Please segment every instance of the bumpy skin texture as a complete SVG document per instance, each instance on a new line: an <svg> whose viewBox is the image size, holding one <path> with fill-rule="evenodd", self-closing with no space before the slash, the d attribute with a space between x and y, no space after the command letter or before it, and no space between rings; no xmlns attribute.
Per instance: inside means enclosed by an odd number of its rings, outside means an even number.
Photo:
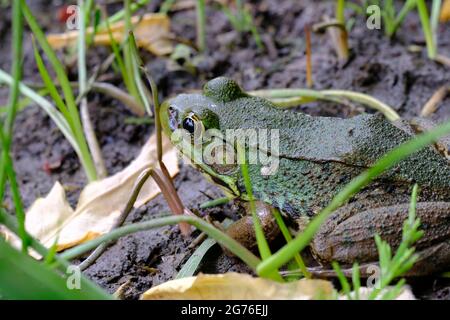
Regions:
<svg viewBox="0 0 450 320"><path fill-rule="evenodd" d="M278 129L280 138L279 155L279 167L275 174L266 176L261 175L261 165L250 165L249 169L254 193L257 199L280 209L293 219L303 216L311 217L318 213L345 185L389 151L414 136L414 129L406 122L391 123L381 115L360 115L350 119L343 119L323 117L313 117L300 113L279 109L267 100L246 95L235 82L226 78L218 78L210 81L205 87L204 94L181 94L163 105L162 121L180 126L185 116L192 113L209 120L204 122L205 129L216 128L225 134L227 129ZM402 221L406 219L411 187L414 182L421 186L419 217L423 211L426 227L421 249L425 250L449 240L449 234L442 231L450 229L450 175L450 162L434 147L430 146L415 153L384 174L352 199L347 206L340 209L322 228L313 243L318 261L327 262L335 260L345 263L356 260L369 261L377 257L372 236L377 233L387 237L394 247L400 242ZM227 177L233 177L239 191L235 195L245 199L245 190L238 166L233 171L227 170ZM443 262L449 260L450 251L445 248L440 254ZM218 173L212 180L225 186L224 179ZM263 146L248 144L247 149L250 153ZM171 133L169 126L165 125L166 132ZM216 172L221 173L220 168L215 165ZM364 241L357 240L363 235ZM425 273L436 271L427 269Z"/></svg>

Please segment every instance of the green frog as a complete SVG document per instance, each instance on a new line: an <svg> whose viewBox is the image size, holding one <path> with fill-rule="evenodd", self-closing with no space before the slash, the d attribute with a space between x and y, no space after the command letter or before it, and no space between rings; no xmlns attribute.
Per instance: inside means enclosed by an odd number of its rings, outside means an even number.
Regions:
<svg viewBox="0 0 450 320"><path fill-rule="evenodd" d="M390 122L379 114L363 114L347 119L328 117L315 117L277 107L267 99L248 95L231 79L221 77L209 81L204 87L202 93L181 94L165 102L161 109L161 119L163 130L194 166L213 182L221 187L227 195L244 202L249 200L238 161L247 160L254 196L264 229L271 237L277 234L270 208L277 208L289 221L298 223L300 227L306 224L327 205L338 192L355 177L371 166L387 152L410 139L421 130L420 126L404 120ZM374 237L377 233L395 249L401 241L403 222L407 219L412 185L417 182L421 189L417 204L417 212L424 235L415 246L421 257L414 270L416 274L430 274L450 267L450 161L445 157L447 149L439 142L415 153L372 182L331 215L315 236L309 247L314 257L325 269L333 260L343 265L350 265L357 261L361 264L379 261ZM251 220L245 216L227 230L231 236L249 247L255 242ZM244 150L244 159L238 155Z"/></svg>

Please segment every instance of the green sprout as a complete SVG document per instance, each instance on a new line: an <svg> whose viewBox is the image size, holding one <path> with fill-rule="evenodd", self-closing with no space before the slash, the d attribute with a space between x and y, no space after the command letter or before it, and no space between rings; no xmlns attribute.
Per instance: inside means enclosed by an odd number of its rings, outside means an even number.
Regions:
<svg viewBox="0 0 450 320"><path fill-rule="evenodd" d="M251 33L258 48L261 50L264 48L261 38L257 29L254 23L253 18L250 12L244 5L243 0L235 0L236 12L234 13L231 9L224 5L221 6L222 10L232 25L234 29L241 33L247 32Z"/></svg>

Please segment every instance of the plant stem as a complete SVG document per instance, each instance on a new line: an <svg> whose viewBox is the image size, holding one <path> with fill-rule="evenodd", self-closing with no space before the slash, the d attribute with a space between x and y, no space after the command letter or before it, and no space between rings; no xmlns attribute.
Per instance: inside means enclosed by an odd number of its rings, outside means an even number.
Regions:
<svg viewBox="0 0 450 320"><path fill-rule="evenodd" d="M338 35L337 34L337 39L338 53L341 60L347 60L349 56L348 41L348 34L346 28L343 29L345 30L340 29L336 30ZM340 22L341 25L345 26L345 0L337 0L336 13L336 20Z"/></svg>
<svg viewBox="0 0 450 320"><path fill-rule="evenodd" d="M7 175L8 177L16 211L16 215L18 226L18 233L22 240L22 249L25 253L29 244L29 239L26 235L25 226L25 215L18 185L16 179L16 175L14 170L10 152L14 123L17 112L19 95L19 86L22 75L22 52L23 30L23 20L21 3L14 0L12 10L13 17L12 22L12 34L13 40L11 56L12 60L12 71L13 81L10 89L10 93L5 125L4 127L0 124L0 138L2 145L2 153L0 163L0 201L4 200L3 199L6 186Z"/></svg>
<svg viewBox="0 0 450 320"><path fill-rule="evenodd" d="M52 65L62 89L67 107L71 120L68 125L71 125L71 132L79 147L79 152L80 160L85 170L87 176L90 181L96 180L97 177L95 168L86 140L84 136L79 113L76 105L75 100L69 81L62 64L49 44L44 33L37 22L25 0L16 0L21 2L22 7L22 11L25 18L36 39L48 58Z"/></svg>
<svg viewBox="0 0 450 320"><path fill-rule="evenodd" d="M85 95L81 100L80 105L80 111L83 128L96 170L97 178L101 179L107 177L107 172L104 160L102 154L89 113L87 99ZM78 24L79 29L77 46L78 52L78 72L79 92L85 94L87 87L86 64L86 34L85 9L85 5L84 0L78 0L78 5L82 14L79 15Z"/></svg>
<svg viewBox="0 0 450 320"><path fill-rule="evenodd" d="M116 229L107 234L101 236L95 239L68 250L61 254L60 257L69 260L87 252L95 248L103 242L115 240L123 236L137 232L146 230L185 222L196 227L204 232L209 236L228 249L241 259L251 268L255 270L260 261L260 260L247 249L230 237L224 233L198 217L185 215L173 215L169 216L158 218L143 222L127 225Z"/></svg>
<svg viewBox="0 0 450 320"><path fill-rule="evenodd" d="M249 94L271 99L297 98L306 99L307 102L318 100L322 100L343 103L343 99L348 99L362 104L379 111L385 115L390 121L394 121L400 119L400 117L390 106L368 95L361 93L345 90L322 90L320 91L308 89L270 89L268 90L260 90L248 92ZM299 101L292 101L298 104Z"/></svg>
<svg viewBox="0 0 450 320"><path fill-rule="evenodd" d="M416 0L416 2L418 10L422 25L422 27L424 34L426 42L428 54L429 59L434 59L436 56L437 52L436 43L435 43L432 31L427 7L425 1L426 0Z"/></svg>
<svg viewBox="0 0 450 320"><path fill-rule="evenodd" d="M345 25L345 17L344 13L345 7L345 0L337 0L336 13L336 20L337 20L343 25Z"/></svg>
<svg viewBox="0 0 450 320"><path fill-rule="evenodd" d="M80 284L82 288L88 292L97 293L101 296L106 299L111 299L112 297L104 292L101 288L83 275L81 274ZM19 233L19 228L16 223L13 217L0 208L0 224L4 225L11 231L15 233ZM30 241L30 246L39 254L44 257L48 255L48 250L38 241L33 237L27 233L26 234ZM52 265L53 268L56 268L62 272L67 272L67 268L72 265L68 261L60 257L60 255L55 255L54 258L56 260L56 264Z"/></svg>
<svg viewBox="0 0 450 320"><path fill-rule="evenodd" d="M311 41L311 29L309 26L305 26L304 30L305 34L306 50L306 75L308 89L313 87L312 70L312 62Z"/></svg>
<svg viewBox="0 0 450 320"><path fill-rule="evenodd" d="M431 17L431 30L435 46L437 47L438 45L438 33L439 21L440 13L442 2L441 0L433 0L432 4Z"/></svg>
<svg viewBox="0 0 450 320"><path fill-rule="evenodd" d="M278 209L274 208L272 212L281 231L287 243L291 242L292 241L292 237ZM305 264L300 254L298 253L293 257L296 261L298 266L304 277L308 278L312 278L310 273L307 269Z"/></svg>
<svg viewBox="0 0 450 320"><path fill-rule="evenodd" d="M71 132L71 129L67 121L55 108L50 102L34 91L28 87L21 83L20 83L19 87L21 94L30 99L43 109L55 123L72 146L83 163L82 155L77 142ZM11 86L13 82L13 80L10 75L9 75L0 69L0 83L5 83Z"/></svg>
<svg viewBox="0 0 450 320"><path fill-rule="evenodd" d="M196 8L197 30L197 46L200 52L204 52L206 48L206 19L205 4L205 0L196 0Z"/></svg>

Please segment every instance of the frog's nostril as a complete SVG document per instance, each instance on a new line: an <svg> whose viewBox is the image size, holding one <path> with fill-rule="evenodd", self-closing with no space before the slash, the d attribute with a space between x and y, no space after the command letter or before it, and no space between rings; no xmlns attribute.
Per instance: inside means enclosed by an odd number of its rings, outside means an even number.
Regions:
<svg viewBox="0 0 450 320"><path fill-rule="evenodd" d="M177 129L178 127L178 123L177 119L178 113L174 108L170 107L168 109L169 125L171 130L173 131Z"/></svg>

